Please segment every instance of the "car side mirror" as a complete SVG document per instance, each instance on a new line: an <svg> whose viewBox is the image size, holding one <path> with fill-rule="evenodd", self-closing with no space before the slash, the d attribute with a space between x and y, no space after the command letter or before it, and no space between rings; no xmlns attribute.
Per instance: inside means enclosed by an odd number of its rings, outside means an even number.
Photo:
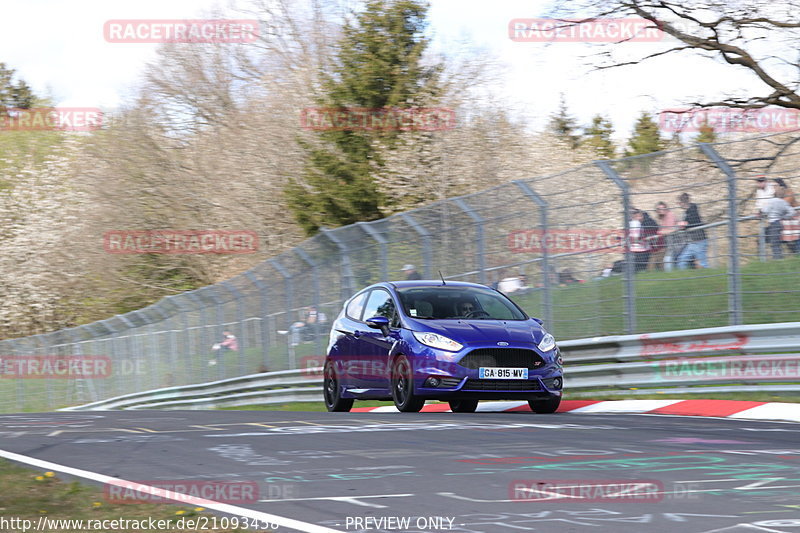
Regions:
<svg viewBox="0 0 800 533"><path fill-rule="evenodd" d="M379 316L375 316L366 320L367 326L374 329L380 329L384 335L389 335L389 325L390 321L387 317Z"/></svg>
<svg viewBox="0 0 800 533"><path fill-rule="evenodd" d="M543 323L543 320L539 318L533 317L531 317L532 319L540 325L544 324Z"/></svg>

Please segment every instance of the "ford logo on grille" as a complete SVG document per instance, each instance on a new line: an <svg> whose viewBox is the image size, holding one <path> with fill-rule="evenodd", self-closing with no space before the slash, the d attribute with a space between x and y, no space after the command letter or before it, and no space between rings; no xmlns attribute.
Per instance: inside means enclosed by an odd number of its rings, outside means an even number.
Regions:
<svg viewBox="0 0 800 533"><path fill-rule="evenodd" d="M509 344L508 342L500 341L502 342L497 342L497 345L500 346L508 346Z"/></svg>

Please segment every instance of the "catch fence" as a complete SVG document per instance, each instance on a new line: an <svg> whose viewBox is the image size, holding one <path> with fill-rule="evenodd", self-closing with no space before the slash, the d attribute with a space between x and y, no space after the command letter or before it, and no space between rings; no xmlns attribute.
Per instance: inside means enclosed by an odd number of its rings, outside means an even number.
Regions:
<svg viewBox="0 0 800 533"><path fill-rule="evenodd" d="M596 162L554 174L517 180L482 192L445 200L375 221L323 230L297 247L224 282L167 298L146 308L74 328L28 337L0 341L0 358L6 361L42 355L68 359L72 356L106 356L113 370L101 379L0 379L0 412L47 410L141 391L317 365L327 345L329 325L349 295L372 282L404 279L403 265L413 264L424 278L444 278L496 285L531 314L543 318L546 326L559 340L746 324L800 321L800 259L783 248L784 258L776 261L765 238L765 221L755 215L755 176L780 177L794 190L800 190L800 134L795 132L722 143L696 145L642 156ZM703 224L704 244L679 228L672 236L649 238L649 257L637 251L631 213L635 207L655 215L655 203L663 201L679 220L685 215L677 200L684 192L697 207ZM239 350L220 353L210 348L223 339L223 330L236 336ZM298 327L312 305L327 318L321 324ZM707 268L703 259L679 255L690 246L706 250Z"/></svg>

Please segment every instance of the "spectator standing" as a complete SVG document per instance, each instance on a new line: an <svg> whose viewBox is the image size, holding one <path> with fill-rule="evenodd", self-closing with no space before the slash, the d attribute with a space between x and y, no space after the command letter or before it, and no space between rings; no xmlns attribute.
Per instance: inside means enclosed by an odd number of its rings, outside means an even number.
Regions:
<svg viewBox="0 0 800 533"><path fill-rule="evenodd" d="M776 192L776 196L778 195L778 191L783 191L783 199L792 207L797 207L797 200L793 191L782 178L774 178L774 188Z"/></svg>
<svg viewBox="0 0 800 533"><path fill-rule="evenodd" d="M677 245L678 243L674 235L678 229L675 215L665 202L661 201L656 204L656 219L659 226L657 233L659 237L657 240L657 249L659 253L652 258L651 262L656 265L660 262L664 271L671 271L674 262L681 250Z"/></svg>
<svg viewBox="0 0 800 533"><path fill-rule="evenodd" d="M214 354L213 358L208 362L209 366L217 365L220 355L224 355L227 351L238 351L238 341L231 331L225 330L223 333L223 339L221 342L215 343L212 347Z"/></svg>
<svg viewBox="0 0 800 533"><path fill-rule="evenodd" d="M421 275L417 272L416 267L412 264L407 264L402 267L402 270L406 276L406 280L420 280L422 279Z"/></svg>
<svg viewBox="0 0 800 533"><path fill-rule="evenodd" d="M759 176L756 178L755 201L757 214L762 214L764 205L767 201L775 196L775 186L767 180L765 176Z"/></svg>
<svg viewBox="0 0 800 533"><path fill-rule="evenodd" d="M644 235L643 220L643 212L637 208L632 211L632 216L629 222L630 236L630 250L633 255L634 267L636 273L647 269L651 250L650 244L646 240Z"/></svg>
<svg viewBox="0 0 800 533"><path fill-rule="evenodd" d="M690 262L695 261L703 268L708 268L707 253L708 243L705 230L701 228L699 229L693 229L703 225L698 206L694 203L690 203L690 197L688 193L682 193L678 198L678 202L681 208L685 210L683 219L678 224L686 239L687 243L677 258L678 268L682 270L688 268Z"/></svg>
<svg viewBox="0 0 800 533"><path fill-rule="evenodd" d="M772 247L773 259L780 259L783 257L781 236L783 227L782 220L792 220L795 216L795 211L784 198L785 190L778 190L775 197L767 200L762 207L762 212L767 220L766 241ZM797 241L786 242L792 252L797 253L798 251Z"/></svg>

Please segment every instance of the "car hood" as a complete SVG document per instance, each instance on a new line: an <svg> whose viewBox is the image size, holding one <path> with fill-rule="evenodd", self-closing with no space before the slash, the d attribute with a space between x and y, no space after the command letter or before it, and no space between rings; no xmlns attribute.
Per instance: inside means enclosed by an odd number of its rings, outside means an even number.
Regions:
<svg viewBox="0 0 800 533"><path fill-rule="evenodd" d="M463 344L467 343L490 342L531 343L539 344L544 334L540 325L533 320L517 321L493 320L412 320L410 325L414 331L425 331L437 333L445 336Z"/></svg>

